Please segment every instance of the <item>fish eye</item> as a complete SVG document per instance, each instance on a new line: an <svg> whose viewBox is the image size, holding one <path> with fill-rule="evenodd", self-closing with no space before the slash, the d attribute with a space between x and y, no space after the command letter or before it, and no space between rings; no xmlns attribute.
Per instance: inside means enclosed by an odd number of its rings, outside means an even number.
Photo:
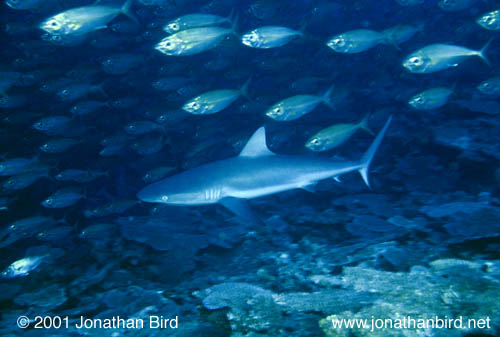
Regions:
<svg viewBox="0 0 500 337"><path fill-rule="evenodd" d="M167 201L168 200L168 196L166 195L165 195L161 197L162 202L163 201Z"/></svg>
<svg viewBox="0 0 500 337"><path fill-rule="evenodd" d="M192 102L190 105L190 107L194 110L199 110L200 108L200 104L197 102Z"/></svg>
<svg viewBox="0 0 500 337"><path fill-rule="evenodd" d="M418 98L417 96L414 100L414 102L418 103L422 103L424 101L422 97L420 95Z"/></svg>
<svg viewBox="0 0 500 337"><path fill-rule="evenodd" d="M167 41L164 43L164 47L170 50L175 48L175 44L171 41Z"/></svg>
<svg viewBox="0 0 500 337"><path fill-rule="evenodd" d="M311 142L312 144L317 145L319 144L319 139L318 138L314 138Z"/></svg>
<svg viewBox="0 0 500 337"><path fill-rule="evenodd" d="M279 115L282 114L282 111L280 107L275 107L273 110L274 113Z"/></svg>
<svg viewBox="0 0 500 337"><path fill-rule="evenodd" d="M334 39L333 42L334 45L339 47L343 47L345 44L345 40L343 38L339 37L339 38Z"/></svg>
<svg viewBox="0 0 500 337"><path fill-rule="evenodd" d="M50 147L49 146L48 144L44 144L43 146L42 144L42 148L45 150L46 150Z"/></svg>
<svg viewBox="0 0 500 337"><path fill-rule="evenodd" d="M413 57L408 61L411 61L409 62L415 66L419 66L423 64L423 60L419 57Z"/></svg>
<svg viewBox="0 0 500 337"><path fill-rule="evenodd" d="M61 91L61 95L66 96L69 94L69 90L65 89Z"/></svg>
<svg viewBox="0 0 500 337"><path fill-rule="evenodd" d="M45 200L45 203L49 205L52 204L52 200L53 199L49 198Z"/></svg>
<svg viewBox="0 0 500 337"><path fill-rule="evenodd" d="M104 61L103 64L106 65L112 65L113 63L114 62L110 59L108 59Z"/></svg>
<svg viewBox="0 0 500 337"><path fill-rule="evenodd" d="M59 24L56 20L52 20L48 22L48 25L53 28L56 29L58 29L60 25Z"/></svg>
<svg viewBox="0 0 500 337"><path fill-rule="evenodd" d="M169 25L169 28L174 31L178 31L179 29L179 27L177 23L173 23Z"/></svg>
<svg viewBox="0 0 500 337"><path fill-rule="evenodd" d="M257 41L258 39L258 35L254 32L252 33L248 36L248 39L253 42Z"/></svg>
<svg viewBox="0 0 500 337"><path fill-rule="evenodd" d="M135 125L129 125L128 128L130 130L135 130Z"/></svg>

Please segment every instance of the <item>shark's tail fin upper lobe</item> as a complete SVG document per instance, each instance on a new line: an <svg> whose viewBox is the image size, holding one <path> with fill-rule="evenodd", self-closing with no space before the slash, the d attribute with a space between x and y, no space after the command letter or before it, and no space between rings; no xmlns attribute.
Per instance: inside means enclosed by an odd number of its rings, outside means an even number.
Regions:
<svg viewBox="0 0 500 337"><path fill-rule="evenodd" d="M369 168L372 160L385 134L392 120L392 116L390 116L386 122L382 130L378 134L375 139L370 146L361 159L360 164L361 162L361 168L358 170L367 186L370 187L370 183L368 173Z"/></svg>

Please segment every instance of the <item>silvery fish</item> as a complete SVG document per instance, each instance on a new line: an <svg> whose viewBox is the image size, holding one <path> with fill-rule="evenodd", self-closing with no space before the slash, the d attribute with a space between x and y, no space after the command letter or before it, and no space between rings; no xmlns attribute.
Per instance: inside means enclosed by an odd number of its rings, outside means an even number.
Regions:
<svg viewBox="0 0 500 337"><path fill-rule="evenodd" d="M100 177L105 176L109 176L109 173L107 172L88 170L72 169L68 169L58 173L54 178L59 181L72 181L80 183L87 183L95 180Z"/></svg>
<svg viewBox="0 0 500 337"><path fill-rule="evenodd" d="M48 172L33 172L31 173L27 173L11 177L5 181L2 186L5 192L11 192L23 189L33 184L41 178L45 178L49 179Z"/></svg>
<svg viewBox="0 0 500 337"><path fill-rule="evenodd" d="M145 120L146 121L138 121L127 124L124 128L125 132L126 132L131 135L140 135L155 131L159 131L163 132L167 131L163 128L163 126L158 124L154 122Z"/></svg>
<svg viewBox="0 0 500 337"><path fill-rule="evenodd" d="M176 56L183 56L196 54L215 48L223 39L232 34L235 34L235 30L236 20L232 28L212 27L207 27L195 28L184 30L169 36L161 40L154 48L165 55Z"/></svg>
<svg viewBox="0 0 500 337"><path fill-rule="evenodd" d="M413 73L431 73L447 69L452 67L456 67L467 58L473 56L479 56L485 63L490 64L484 53L490 44L492 40L489 40L481 50L474 50L464 47L446 44L433 44L420 49L406 57L402 63L403 66L409 71Z"/></svg>
<svg viewBox="0 0 500 337"><path fill-rule="evenodd" d="M451 12L456 11L464 10L470 7L475 4L478 0L438 0L438 5L442 10Z"/></svg>
<svg viewBox="0 0 500 337"><path fill-rule="evenodd" d="M423 4L425 0L395 0L402 6L415 6Z"/></svg>
<svg viewBox="0 0 500 337"><path fill-rule="evenodd" d="M482 27L488 30L500 30L500 10L496 10L491 12L490 12L483 15L479 18L475 22L480 25Z"/></svg>
<svg viewBox="0 0 500 337"><path fill-rule="evenodd" d="M36 163L38 160L38 156L30 159L26 158L17 158L7 159L0 162L0 176L6 176L15 175L22 172L25 168L32 164Z"/></svg>
<svg viewBox="0 0 500 337"><path fill-rule="evenodd" d="M46 153L50 153L54 154L58 153L62 153L68 150L72 147L80 143L81 141L69 138L58 138L56 139L52 139L40 146L40 150L41 150Z"/></svg>
<svg viewBox="0 0 500 337"><path fill-rule="evenodd" d="M417 26L408 25L404 24L400 24L390 28L383 30L382 33L385 36L386 42L390 43L396 46L407 41L412 38L415 34L423 29L423 25Z"/></svg>
<svg viewBox="0 0 500 337"><path fill-rule="evenodd" d="M4 270L1 274L2 278L9 278L20 277L29 275L30 272L38 267L47 255L37 256L26 257L22 259L18 260L14 262Z"/></svg>
<svg viewBox="0 0 500 337"><path fill-rule="evenodd" d="M48 18L40 24L40 28L50 34L55 35L60 35L76 37L98 30L106 28L108 23L120 14L124 14L136 22L137 20L133 15L130 10L133 0L127 0L122 7L118 7L95 5L84 6L67 10Z"/></svg>
<svg viewBox="0 0 500 337"><path fill-rule="evenodd" d="M335 36L331 38L327 41L326 45L333 50L340 53L357 53L365 51L373 47L386 41L385 36L381 33L373 30L361 29L350 31Z"/></svg>
<svg viewBox="0 0 500 337"><path fill-rule="evenodd" d="M35 9L50 1L44 0L6 0L5 2L7 6L8 6L13 9L22 10Z"/></svg>
<svg viewBox="0 0 500 337"><path fill-rule="evenodd" d="M240 89L236 90L227 89L210 91L200 95L188 101L182 108L183 110L192 114L200 115L213 114L218 112L226 108L242 95L247 97L247 89L250 80L248 80Z"/></svg>
<svg viewBox="0 0 500 337"><path fill-rule="evenodd" d="M335 124L318 132L314 135L306 142L305 146L309 149L316 152L325 151L332 149L342 144L350 138L357 130L362 129L366 131L372 135L374 134L370 128L368 127L367 122L369 116L368 115L364 118L358 123Z"/></svg>
<svg viewBox="0 0 500 337"><path fill-rule="evenodd" d="M76 187L67 187L59 190L54 193L40 204L46 208L63 208L68 207L77 203L81 199L85 197L82 193L80 188Z"/></svg>
<svg viewBox="0 0 500 337"><path fill-rule="evenodd" d="M477 86L477 88L481 93L489 95L500 95L500 77L494 77L484 81Z"/></svg>
<svg viewBox="0 0 500 337"><path fill-rule="evenodd" d="M241 43L249 47L264 49L279 47L286 45L291 40L304 35L301 31L294 30L286 27L276 26L265 26L253 30L249 32L244 34L241 38Z"/></svg>
<svg viewBox="0 0 500 337"><path fill-rule="evenodd" d="M331 106L331 96L334 88L333 86L323 95L296 95L283 100L275 104L267 110L266 115L274 120L283 121L288 121L297 119L308 113L321 103L324 103Z"/></svg>
<svg viewBox="0 0 500 337"><path fill-rule="evenodd" d="M430 110L439 108L445 105L448 101L449 97L453 92L454 90L443 87L439 87L435 88L429 89L412 97L408 103L416 109L421 110Z"/></svg>
<svg viewBox="0 0 500 337"><path fill-rule="evenodd" d="M162 179L166 177L167 175L175 170L175 167L165 166L161 166L163 167L158 167L147 172L142 178L144 182L148 183L157 181Z"/></svg>
<svg viewBox="0 0 500 337"><path fill-rule="evenodd" d="M197 13L191 14L184 15L175 19L171 21L163 27L164 31L170 34L173 34L178 32L184 30L196 28L219 25L231 22L231 15L225 18L217 15L201 13Z"/></svg>

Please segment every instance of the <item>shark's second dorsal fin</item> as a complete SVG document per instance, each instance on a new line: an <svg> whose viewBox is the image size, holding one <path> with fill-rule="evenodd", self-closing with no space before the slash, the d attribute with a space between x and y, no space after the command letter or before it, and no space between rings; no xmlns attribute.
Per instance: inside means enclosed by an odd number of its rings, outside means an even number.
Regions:
<svg viewBox="0 0 500 337"><path fill-rule="evenodd" d="M248 157L253 157L270 156L275 154L269 150L266 144L266 140L265 129L264 127L260 127L252 136L247 143L241 152L239 156Z"/></svg>

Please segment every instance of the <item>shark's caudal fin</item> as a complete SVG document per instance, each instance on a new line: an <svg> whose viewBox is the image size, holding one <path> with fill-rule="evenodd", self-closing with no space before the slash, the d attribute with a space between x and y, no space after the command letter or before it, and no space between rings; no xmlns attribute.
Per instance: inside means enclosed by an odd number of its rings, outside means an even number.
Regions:
<svg viewBox="0 0 500 337"><path fill-rule="evenodd" d="M362 167L358 170L367 186L370 187L368 172L371 162L384 136L386 131L390 124L392 119L391 115L386 122L382 130L378 134L377 136L363 156L360 161Z"/></svg>

